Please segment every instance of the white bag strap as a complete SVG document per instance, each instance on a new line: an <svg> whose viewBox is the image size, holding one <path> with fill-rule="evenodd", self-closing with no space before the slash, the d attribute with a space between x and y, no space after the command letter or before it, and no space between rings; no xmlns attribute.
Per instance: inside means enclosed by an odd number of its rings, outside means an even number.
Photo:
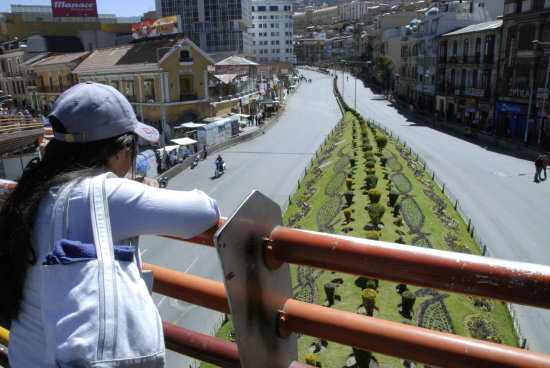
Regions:
<svg viewBox="0 0 550 368"><path fill-rule="evenodd" d="M91 216L94 240L98 262L100 306L99 325L99 336L97 348L97 360L111 359L114 355L116 346L118 318L117 311L117 298L116 277L112 236L110 224L110 220L105 188L105 180L108 175L115 175L111 173L108 173L91 178L90 186L90 212Z"/></svg>
<svg viewBox="0 0 550 368"><path fill-rule="evenodd" d="M59 189L58 194L53 206L50 218L49 250L52 251L55 247L55 242L63 237L66 237L68 222L69 203L71 194L73 190L78 183L80 179L75 179L65 184Z"/></svg>

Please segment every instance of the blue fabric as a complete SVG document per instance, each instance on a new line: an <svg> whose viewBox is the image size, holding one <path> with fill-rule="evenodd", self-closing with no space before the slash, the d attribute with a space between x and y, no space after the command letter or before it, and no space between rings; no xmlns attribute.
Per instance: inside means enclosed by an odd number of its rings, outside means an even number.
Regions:
<svg viewBox="0 0 550 368"><path fill-rule="evenodd" d="M66 265L78 262L83 262L92 259L97 259L97 256L94 244L87 244L77 241L73 241L65 239L60 239L55 246L55 250L47 253L42 261L42 265L50 265L61 264ZM126 245L114 245L114 252L115 260L121 261L132 262L134 258L134 247Z"/></svg>

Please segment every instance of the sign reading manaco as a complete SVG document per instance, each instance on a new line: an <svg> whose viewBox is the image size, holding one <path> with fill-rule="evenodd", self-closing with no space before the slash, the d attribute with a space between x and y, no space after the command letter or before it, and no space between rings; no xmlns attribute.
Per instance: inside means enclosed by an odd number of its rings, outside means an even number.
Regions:
<svg viewBox="0 0 550 368"><path fill-rule="evenodd" d="M96 0L52 0L52 11L53 17L98 17Z"/></svg>

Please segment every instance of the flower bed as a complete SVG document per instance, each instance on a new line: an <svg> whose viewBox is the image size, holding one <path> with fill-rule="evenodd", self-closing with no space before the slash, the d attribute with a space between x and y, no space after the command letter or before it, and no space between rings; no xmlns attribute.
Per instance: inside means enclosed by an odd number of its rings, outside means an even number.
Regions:
<svg viewBox="0 0 550 368"><path fill-rule="evenodd" d="M412 231L419 234L424 223L424 216L419 206L416 202L412 197L406 197L401 202L401 209L403 216L403 218Z"/></svg>

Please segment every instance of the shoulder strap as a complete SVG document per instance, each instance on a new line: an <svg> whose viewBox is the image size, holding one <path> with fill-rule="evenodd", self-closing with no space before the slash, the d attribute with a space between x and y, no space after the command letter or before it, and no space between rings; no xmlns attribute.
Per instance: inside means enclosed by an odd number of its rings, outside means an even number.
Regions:
<svg viewBox="0 0 550 368"><path fill-rule="evenodd" d="M49 251L53 251L56 241L66 235L68 220L69 203L71 194L73 190L78 183L80 179L75 179L63 185L59 190L55 201L53 207L50 218L49 248Z"/></svg>
<svg viewBox="0 0 550 368"><path fill-rule="evenodd" d="M114 352L116 348L118 318L116 301L117 297L116 277L113 246L109 213L107 202L105 187L105 179L111 173L107 173L92 178L90 185L90 210L94 240L98 261L99 286L100 308L97 353L97 359L102 360L109 359L114 356Z"/></svg>

